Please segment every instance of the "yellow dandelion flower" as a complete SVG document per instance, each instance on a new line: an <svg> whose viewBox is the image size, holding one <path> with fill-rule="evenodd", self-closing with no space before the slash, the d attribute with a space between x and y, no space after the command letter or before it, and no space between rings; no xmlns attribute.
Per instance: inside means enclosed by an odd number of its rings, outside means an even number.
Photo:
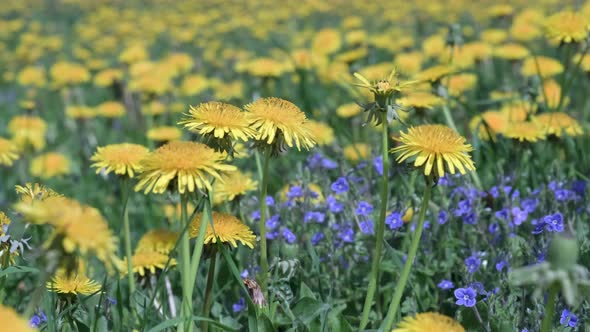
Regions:
<svg viewBox="0 0 590 332"><path fill-rule="evenodd" d="M29 323L26 319L22 318L18 315L14 309L1 305L0 306L0 320L2 323L3 329L13 332L32 332L37 331L30 327Z"/></svg>
<svg viewBox="0 0 590 332"><path fill-rule="evenodd" d="M553 112L549 113L544 113L537 116L533 118L533 121L536 122L543 132L547 135L554 135L561 138L564 133L569 136L575 137L583 134L583 130L581 126L578 121L567 114L562 112Z"/></svg>
<svg viewBox="0 0 590 332"><path fill-rule="evenodd" d="M408 223L412 221L414 215L414 211L413 207L410 206L405 212L403 216L402 217L402 221L407 224Z"/></svg>
<svg viewBox="0 0 590 332"><path fill-rule="evenodd" d="M308 121L304 113L294 104L286 100L273 97L268 98L262 98L246 105L245 108L248 112L248 116L251 122L251 127L257 132L255 138L257 141L265 141L265 143L270 145L274 143L281 147L285 144L289 147L296 146L299 151L301 147L308 149L314 146L315 143L307 125Z"/></svg>
<svg viewBox="0 0 590 332"><path fill-rule="evenodd" d="M29 145L36 151L43 149L46 143L45 136L47 129L47 125L45 121L38 117L34 116L16 116L12 118L8 124L8 130L11 135L13 140L19 148L19 150L25 150Z"/></svg>
<svg viewBox="0 0 590 332"><path fill-rule="evenodd" d="M258 182L252 179L251 175L247 173L243 173L238 170L227 174L222 174L222 181L216 181L214 184L214 200L215 204L219 204L223 202L233 201L237 197L243 196L249 192L257 190L258 186Z"/></svg>
<svg viewBox="0 0 590 332"><path fill-rule="evenodd" d="M449 95L457 97L461 95L466 91L470 90L476 85L477 81L477 77L475 74L465 73L451 76L448 82Z"/></svg>
<svg viewBox="0 0 590 332"><path fill-rule="evenodd" d="M543 93L539 93L538 99L540 102L544 102L546 97L546 100L547 105L550 109L554 109L558 107L560 102L561 96L561 91L562 93L561 87L555 80L551 79L545 81L543 87ZM562 102L563 107L569 103L569 98L566 96Z"/></svg>
<svg viewBox="0 0 590 332"><path fill-rule="evenodd" d="M329 145L333 143L335 139L334 134L334 129L327 124L319 121L309 120L308 123L308 128L318 145Z"/></svg>
<svg viewBox="0 0 590 332"><path fill-rule="evenodd" d="M415 75L415 79L419 81L427 81L434 82L438 81L444 77L449 75L455 72L456 70L455 68L447 65L436 65L423 70Z"/></svg>
<svg viewBox="0 0 590 332"><path fill-rule="evenodd" d="M562 73L564 68L562 64L559 61L552 58L541 56L531 57L524 60L521 70L521 75L528 77L538 75L544 78L551 77Z"/></svg>
<svg viewBox="0 0 590 332"><path fill-rule="evenodd" d="M248 62L246 66L246 70L249 74L253 76L266 78L275 77L275 78L280 76L284 73L288 71L288 69L285 64L274 59L265 57L263 58L257 58Z"/></svg>
<svg viewBox="0 0 590 332"><path fill-rule="evenodd" d="M17 146L14 142L4 138L0 137L0 165L8 166L12 166L12 165L19 157L19 151Z"/></svg>
<svg viewBox="0 0 590 332"><path fill-rule="evenodd" d="M334 61L339 62L341 62L349 65L358 60L365 58L368 54L368 50L366 46L361 46L356 48L340 53L335 57Z"/></svg>
<svg viewBox="0 0 590 332"><path fill-rule="evenodd" d="M135 187L135 191L143 190L145 194L152 192L158 194L164 193L168 187L171 181L176 180L176 189L182 194L187 191L192 192L196 190L211 190L211 177L214 177L221 181L222 180L219 172L232 171L236 170L235 166L223 164L224 156L203 144L194 142L174 141L164 145L149 154L140 165L145 169L139 177L139 182Z"/></svg>
<svg viewBox="0 0 590 332"><path fill-rule="evenodd" d="M97 73L94 78L94 84L101 87L106 87L110 86L114 83L123 79L124 75L122 71L118 69L106 69Z"/></svg>
<svg viewBox="0 0 590 332"><path fill-rule="evenodd" d="M219 100L223 100L238 99L242 98L244 94L244 86L243 82L239 81L235 81L233 82L226 82L215 84L214 93L214 97Z"/></svg>
<svg viewBox="0 0 590 332"><path fill-rule="evenodd" d="M348 145L343 148L343 154L346 159L351 162L358 162L367 159L370 155L371 149L369 145L364 143L356 143Z"/></svg>
<svg viewBox="0 0 590 332"><path fill-rule="evenodd" d="M403 72L407 75L414 75L420 71L424 58L423 53L415 51L417 52L411 52L398 54L394 60L394 64L399 68L403 68Z"/></svg>
<svg viewBox="0 0 590 332"><path fill-rule="evenodd" d="M340 106L336 109L336 113L339 117L344 118L350 118L362 113L362 110L360 106L356 103L348 103Z"/></svg>
<svg viewBox="0 0 590 332"><path fill-rule="evenodd" d="M183 125L186 129L204 136L212 136L217 139L223 139L229 137L235 140L241 139L242 141L246 141L255 135L255 131L249 127L250 122L247 113L243 112L239 108L232 105L220 102L206 102L195 107L191 106L188 114L185 114L185 119L177 123Z"/></svg>
<svg viewBox="0 0 590 332"><path fill-rule="evenodd" d="M45 70L41 67L30 66L23 69L18 75L17 79L19 84L23 86L27 86L42 87L46 85L46 79Z"/></svg>
<svg viewBox="0 0 590 332"><path fill-rule="evenodd" d="M548 39L557 42L569 43L574 42L580 42L586 38L588 34L588 30L590 26L590 21L584 16L578 13L571 11L563 11L550 16L547 20L545 24L546 35Z"/></svg>
<svg viewBox="0 0 590 332"><path fill-rule="evenodd" d="M153 141L160 142L176 141L181 139L182 135L182 131L176 127L172 126L162 126L158 127L154 127L147 132L147 138Z"/></svg>
<svg viewBox="0 0 590 332"><path fill-rule="evenodd" d="M433 58L437 57L445 51L446 45L445 37L439 34L438 34L427 37L422 44L422 49L427 58Z"/></svg>
<svg viewBox="0 0 590 332"><path fill-rule="evenodd" d="M167 255L173 250L179 237L179 233L163 229L158 229L146 232L139 241L135 250L135 253L150 252L156 252Z"/></svg>
<svg viewBox="0 0 590 332"><path fill-rule="evenodd" d="M90 74L88 70L83 66L75 63L65 62L57 62L50 68L50 72L53 83L59 87L70 85L74 85L79 84L86 82L90 79Z"/></svg>
<svg viewBox="0 0 590 332"><path fill-rule="evenodd" d="M95 109L88 106L80 105L73 105L66 108L65 113L69 118L81 120L95 118L98 114Z"/></svg>
<svg viewBox="0 0 590 332"><path fill-rule="evenodd" d="M142 114L146 115L153 116L161 115L167 112L168 108L168 106L160 101L155 100L148 103L142 104L141 109Z"/></svg>
<svg viewBox="0 0 590 332"><path fill-rule="evenodd" d="M403 106L408 107L413 107L419 109L432 109L432 108L443 104L444 100L441 98L428 92L414 92L408 94L401 98L397 100L397 103Z"/></svg>
<svg viewBox="0 0 590 332"><path fill-rule="evenodd" d="M312 43L312 52L325 55L331 54L337 51L341 48L342 42L341 34L338 30L330 28L326 28L317 32L314 36Z"/></svg>
<svg viewBox="0 0 590 332"><path fill-rule="evenodd" d="M461 332L465 332L465 329L455 320L447 316L438 313L430 312L425 313L419 313L412 317L404 317L403 321L391 332Z"/></svg>
<svg viewBox="0 0 590 332"><path fill-rule="evenodd" d="M179 220L180 220L181 214L181 206L180 202L176 202L178 203L172 203L166 204L163 206L163 210L164 214L169 221L170 222L175 222ZM194 211L195 207L191 202L187 202L187 211ZM214 182L217 183L218 181Z"/></svg>
<svg viewBox="0 0 590 332"><path fill-rule="evenodd" d="M527 121L520 122L514 122L509 124L509 125L503 134L507 137L517 140L520 142L536 142L540 140L544 140L546 138L546 134L539 124L533 122Z"/></svg>
<svg viewBox="0 0 590 332"><path fill-rule="evenodd" d="M114 101L108 101L98 105L96 108L97 115L107 118L118 118L123 117L126 113L125 107L122 103Z"/></svg>
<svg viewBox="0 0 590 332"><path fill-rule="evenodd" d="M503 133L506 129L508 125L509 121L503 113L495 111L487 111L478 116L473 117L470 122L469 125L470 130L476 132L479 137L484 140L495 140L496 135Z"/></svg>
<svg viewBox="0 0 590 332"><path fill-rule="evenodd" d="M217 239L223 243L230 244L234 247L237 247L238 242L252 249L255 245L256 237L247 225L243 224L239 219L232 215L218 212L212 212L213 228L209 222L207 225L204 242L206 244L213 243L217 243ZM189 227L189 233L191 238L197 238L200 228L203 214L199 213L193 219Z"/></svg>
<svg viewBox="0 0 590 332"><path fill-rule="evenodd" d="M96 168L97 168L96 173L104 172L106 174L113 172L118 175L132 177L137 173L143 171L140 164L150 151L145 147L137 144L125 143L120 144L113 144L102 147L98 147L96 153L89 159L95 163L90 166Z"/></svg>
<svg viewBox="0 0 590 332"><path fill-rule="evenodd" d="M514 21L510 30L510 34L514 40L521 42L528 42L533 40L541 36L542 32L540 28L532 23L526 22L522 20L514 20Z"/></svg>
<svg viewBox="0 0 590 332"><path fill-rule="evenodd" d="M497 4L492 6L487 9L487 12L490 17L503 17L512 15L514 11L514 7L508 4Z"/></svg>
<svg viewBox="0 0 590 332"><path fill-rule="evenodd" d="M20 196L20 202L30 204L34 201L42 201L50 197L63 196L50 188L44 186L38 183L26 183L24 186L16 185L15 188L16 193Z"/></svg>
<svg viewBox="0 0 590 332"><path fill-rule="evenodd" d="M487 42L491 44L499 44L503 42L508 38L508 34L507 31L500 29L488 29L481 32L481 37L480 35L481 40Z"/></svg>
<svg viewBox="0 0 590 332"><path fill-rule="evenodd" d="M71 296L75 296L79 295L86 296L98 293L101 289L101 285L89 278L82 272L68 274L64 269L60 269L52 279L46 285L49 290L62 295Z"/></svg>
<svg viewBox="0 0 590 332"><path fill-rule="evenodd" d="M536 104L528 101L522 100L517 100L504 104L500 110L501 113L505 116L508 121L517 122L526 121L529 116L537 112Z"/></svg>
<svg viewBox="0 0 590 332"><path fill-rule="evenodd" d="M168 262L170 260L169 267L176 266L176 260L172 258L171 260L168 255L159 252L153 251L141 251L134 254L132 258L132 271L142 277L143 277L148 273L153 275L159 270L163 270ZM127 258L125 257L121 263L121 266L127 267ZM120 268L122 275L126 275L128 269Z"/></svg>
<svg viewBox="0 0 590 332"><path fill-rule="evenodd" d="M30 171L31 175L44 179L48 179L53 177L70 174L71 170L70 161L66 156L60 153L54 152L50 152L41 155L35 158L31 162Z"/></svg>
<svg viewBox="0 0 590 332"><path fill-rule="evenodd" d="M503 44L498 46L493 50L493 54L495 57L513 61L517 60L521 60L527 57L530 53L528 49L520 44L514 43Z"/></svg>
<svg viewBox="0 0 590 332"><path fill-rule="evenodd" d="M449 127L442 125L421 125L416 127L410 127L406 133L402 132L399 140L401 145L392 149L391 151L400 155L396 159L399 164L409 158L414 158L414 167L423 167L425 176L430 176L434 167L435 177L444 177L446 167L451 174L455 174L455 169L458 169L461 174L475 170L475 166L468 153L473 150L470 144L467 144L465 138L460 135Z"/></svg>
<svg viewBox="0 0 590 332"><path fill-rule="evenodd" d="M131 45L122 51L119 55L119 61L128 64L133 64L148 59L149 55L147 50L145 46L141 43L136 43Z"/></svg>
<svg viewBox="0 0 590 332"><path fill-rule="evenodd" d="M186 76L181 84L180 89L181 94L185 96L190 96L197 95L206 90L211 84L209 80L203 75L196 74L192 75Z"/></svg>
<svg viewBox="0 0 590 332"><path fill-rule="evenodd" d="M372 83L364 77L358 73L354 73L354 76L363 83L358 85L358 86L369 89L376 96L390 96L396 92L401 92L406 90L413 85L417 83L416 81L403 81L399 80L398 73L394 68L391 72L388 77L378 80Z"/></svg>

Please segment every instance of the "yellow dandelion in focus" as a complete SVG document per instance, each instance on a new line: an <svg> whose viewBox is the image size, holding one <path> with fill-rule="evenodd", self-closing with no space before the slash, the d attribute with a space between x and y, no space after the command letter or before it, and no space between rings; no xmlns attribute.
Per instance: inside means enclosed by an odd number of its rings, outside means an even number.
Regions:
<svg viewBox="0 0 590 332"><path fill-rule="evenodd" d="M578 13L571 11L562 11L551 16L546 20L545 27L547 38L553 41L567 43L583 41L587 36L590 25L590 21L584 16Z"/></svg>
<svg viewBox="0 0 590 332"><path fill-rule="evenodd" d="M61 269L56 274L47 284L48 289L59 294L69 296L75 296L79 295L86 296L94 294L101 290L101 285L89 278L82 272L68 274L65 270Z"/></svg>
<svg viewBox="0 0 590 332"><path fill-rule="evenodd" d="M526 58L521 69L521 75L528 77L538 75L544 78L551 77L562 73L564 68L562 64L559 61L549 57L541 56L535 56Z"/></svg>
<svg viewBox="0 0 590 332"><path fill-rule="evenodd" d="M0 137L0 165L11 166L19 157L19 152L18 148L15 143L11 141L4 138Z"/></svg>
<svg viewBox="0 0 590 332"><path fill-rule="evenodd" d="M200 143L192 142L175 141L164 145L149 154L140 165L145 169L139 177L139 182L135 187L135 191L139 191L143 190L145 194L152 192L158 194L164 193L172 181L176 181L176 189L183 195L186 191L193 192L196 190L211 190L211 177L214 177L221 181L220 172L231 171L236 170L235 166L223 164L224 156L205 145Z"/></svg>
<svg viewBox="0 0 590 332"><path fill-rule="evenodd" d="M250 122L247 113L243 112L239 108L232 105L220 102L206 102L195 107L191 106L188 114L185 114L185 118L177 124L183 125L186 129L204 136L212 136L216 139L222 139L230 137L235 140L240 140L245 141L254 136L255 132L249 126Z"/></svg>
<svg viewBox="0 0 590 332"><path fill-rule="evenodd" d="M22 318L18 315L14 309L1 305L0 306L0 321L2 322L2 326L6 331L17 332L32 332L37 331L30 327L29 323L26 319Z"/></svg>
<svg viewBox="0 0 590 332"><path fill-rule="evenodd" d="M8 124L8 130L11 135L13 140L19 148L19 150L25 150L30 146L36 151L43 149L46 143L45 136L47 129L47 123L42 119L35 116L16 116L12 118Z"/></svg>
<svg viewBox="0 0 590 332"><path fill-rule="evenodd" d="M98 147L96 153L89 159L94 162L91 167L97 168L96 173L104 172L106 174L113 172L118 175L132 177L137 173L141 172L142 169L140 163L147 155L150 151L145 147L137 144L125 143L113 144L102 147Z"/></svg>
<svg viewBox="0 0 590 332"><path fill-rule="evenodd" d="M156 230L151 230L145 233L139 241L135 250L136 253L149 252L156 252L167 255L173 250L179 237L179 233L163 229L158 229Z"/></svg>
<svg viewBox="0 0 590 332"><path fill-rule="evenodd" d="M162 126L158 127L155 127L147 131L147 138L153 141L159 142L163 142L176 141L181 139L182 135L182 131L176 127L172 126Z"/></svg>
<svg viewBox="0 0 590 332"><path fill-rule="evenodd" d="M543 132L547 135L554 135L561 138L563 134L574 137L579 136L583 134L583 130L581 126L578 121L567 114L562 112L553 112L549 113L544 113L537 116L532 120L536 122Z"/></svg>
<svg viewBox="0 0 590 332"><path fill-rule="evenodd" d="M445 101L441 98L428 92L414 92L408 94L401 98L397 100L397 103L403 106L408 107L412 107L420 110L427 109L431 109L442 104Z"/></svg>
<svg viewBox="0 0 590 332"><path fill-rule="evenodd" d="M362 113L362 108L356 103L348 103L340 106L336 109L336 113L339 117L344 118L350 118Z"/></svg>
<svg viewBox="0 0 590 332"><path fill-rule="evenodd" d="M56 192L50 188L44 186L38 183L26 183L24 186L16 185L15 188L16 193L20 196L20 202L28 204L32 203L34 201L42 201L50 197L58 197L63 195Z"/></svg>
<svg viewBox="0 0 590 332"><path fill-rule="evenodd" d="M251 174L243 173L238 170L227 174L222 174L222 181L216 181L214 184L214 202L217 204L232 201L238 197L243 196L249 192L254 191L258 188L258 182L252 179Z"/></svg>
<svg viewBox="0 0 590 332"><path fill-rule="evenodd" d="M453 175L457 168L461 174L475 170L475 166L469 154L473 149L470 144L467 144L465 138L460 135L449 127L442 125L421 125L416 127L410 127L406 133L402 132L399 140L401 145L392 149L391 152L399 154L396 160L399 164L409 158L414 159L414 166L419 168L423 166L425 175L428 176L432 173L433 167L436 178L445 176L445 167Z"/></svg>
<svg viewBox="0 0 590 332"><path fill-rule="evenodd" d="M304 113L294 104L286 100L273 97L268 98L262 98L246 105L245 108L248 112L248 117L251 122L251 126L256 132L255 140L264 141L267 145L275 144L281 148L283 147L283 143L290 147L296 146L299 151L301 147L308 149L315 145L312 135L309 130L307 125L308 121Z"/></svg>
<svg viewBox="0 0 590 332"><path fill-rule="evenodd" d="M335 139L334 134L334 129L327 124L326 123L312 120L308 120L308 128L310 132L313 136L318 145L329 145L333 143Z"/></svg>
<svg viewBox="0 0 590 332"><path fill-rule="evenodd" d="M447 316L438 313L430 312L425 313L419 313L412 317L404 317L403 321L391 332L465 332L465 329L455 320Z"/></svg>
<svg viewBox="0 0 590 332"><path fill-rule="evenodd" d="M509 43L497 46L493 51L495 57L513 61L517 60L521 60L527 57L530 53L528 49L520 44L514 43Z"/></svg>
<svg viewBox="0 0 590 332"><path fill-rule="evenodd" d="M536 142L540 140L544 140L546 138L546 134L539 124L533 122L527 121L523 121L521 122L514 122L509 125L503 134L507 137L517 140L520 142Z"/></svg>
<svg viewBox="0 0 590 332"><path fill-rule="evenodd" d="M42 179L47 179L58 176L70 174L71 170L71 163L69 159L64 155L60 153L54 152L50 152L41 155L35 158L31 161L30 172L32 176L38 177Z"/></svg>
<svg viewBox="0 0 590 332"><path fill-rule="evenodd" d="M346 159L351 162L358 162L367 159L370 155L371 149L369 145L364 143L356 143L348 145L343 148L343 154Z"/></svg>
<svg viewBox="0 0 590 332"><path fill-rule="evenodd" d="M125 107L122 103L114 101L108 101L98 105L96 108L97 115L107 118L118 118L123 117L126 113Z"/></svg>
<svg viewBox="0 0 590 332"><path fill-rule="evenodd" d="M169 268L176 265L176 259L170 259L169 256L165 254L159 252L153 251L143 251L141 252L137 252L133 255L132 260L132 271L142 277L144 277L147 272L153 275L159 270L163 270L166 266L167 262L168 264ZM127 258L125 257L121 263L121 266L127 267ZM123 275L127 275L127 269L120 268Z"/></svg>
<svg viewBox="0 0 590 332"><path fill-rule="evenodd" d="M204 242L206 244L217 243L217 237L222 243L229 244L236 248L238 242L252 249L255 245L256 237L247 225L243 224L239 219L232 215L218 212L212 212L213 224L213 229L209 222L207 225ZM202 219L202 214L198 213L193 219L189 227L189 233L191 238L196 238L198 235Z"/></svg>

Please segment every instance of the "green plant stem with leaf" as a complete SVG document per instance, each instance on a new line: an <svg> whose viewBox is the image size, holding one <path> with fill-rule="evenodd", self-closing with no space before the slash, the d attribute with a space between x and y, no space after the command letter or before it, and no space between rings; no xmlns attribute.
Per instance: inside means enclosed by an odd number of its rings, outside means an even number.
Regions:
<svg viewBox="0 0 590 332"><path fill-rule="evenodd" d="M412 266L417 253L424 226L425 215L431 195L432 180L431 176L425 176L426 183L423 198L421 204L418 222L410 247L405 264L398 282L385 319L381 327L383 331L390 331L392 328L395 317L396 318L400 305L402 296L409 277Z"/></svg>
<svg viewBox="0 0 590 332"><path fill-rule="evenodd" d="M182 295L181 316L184 320L178 325L177 331L192 331L193 322L189 319L192 317L192 288L189 281L190 271L190 242L188 230L188 214L187 210L188 196L186 193L180 195L181 203L181 226L182 230L180 242L180 261L182 290Z"/></svg>
<svg viewBox="0 0 590 332"><path fill-rule="evenodd" d="M384 237L385 221L387 211L388 193L389 195L388 182L389 159L388 128L387 113L383 111L381 115L382 125L382 160L383 166L380 199L381 204L379 218L377 222L376 242L373 254L373 258L368 288L363 308L359 330L363 330L368 324L369 315L376 290L379 277L379 265L383 248Z"/></svg>
<svg viewBox="0 0 590 332"><path fill-rule="evenodd" d="M212 301L212 293L215 276L216 262L217 253L215 252L211 258L210 257L209 267L206 286L204 300L203 315L204 319L209 317ZM208 332L208 322L204 320L201 324L201 332Z"/></svg>
<svg viewBox="0 0 590 332"><path fill-rule="evenodd" d="M264 151L260 192L259 198L260 208L259 228L260 234L260 265L261 269L260 274L260 285L265 299L268 299L268 259L267 255L266 222L266 202L268 179L268 170L271 152L271 146L267 146Z"/></svg>

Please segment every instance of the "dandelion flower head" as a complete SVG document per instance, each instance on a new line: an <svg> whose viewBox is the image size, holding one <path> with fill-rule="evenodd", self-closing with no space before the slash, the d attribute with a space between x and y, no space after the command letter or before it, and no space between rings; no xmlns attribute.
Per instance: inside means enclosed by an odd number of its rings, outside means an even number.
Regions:
<svg viewBox="0 0 590 332"><path fill-rule="evenodd" d="M249 227L240 221L237 217L226 213L212 212L213 224L213 229L209 222L207 225L204 242L206 244L213 243L217 243L217 237L223 243L231 244L233 247L237 247L238 242L252 249L255 244L256 237ZM189 233L192 239L198 236L202 220L202 214L198 213L194 218L189 227Z"/></svg>

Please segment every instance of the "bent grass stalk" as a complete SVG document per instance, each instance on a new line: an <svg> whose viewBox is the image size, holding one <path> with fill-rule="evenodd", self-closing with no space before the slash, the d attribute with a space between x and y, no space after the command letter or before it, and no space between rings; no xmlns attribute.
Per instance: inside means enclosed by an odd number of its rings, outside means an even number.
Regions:
<svg viewBox="0 0 590 332"><path fill-rule="evenodd" d="M385 222L388 197L388 171L389 167L388 148L388 130L387 113L383 111L382 118L382 159L383 169L381 193L380 198L381 202L380 211L377 227L376 241L371 270L370 279L361 317L361 322L358 330L362 330L367 326L369 315L376 289L379 276L379 264L383 247Z"/></svg>
<svg viewBox="0 0 590 332"><path fill-rule="evenodd" d="M423 198L421 204L418 222L410 247L404 267L397 285L385 319L381 327L383 331L390 331L399 309L402 295L409 278L410 271L417 253L424 226L424 220L431 194L432 179L429 175L426 179L426 184Z"/></svg>

